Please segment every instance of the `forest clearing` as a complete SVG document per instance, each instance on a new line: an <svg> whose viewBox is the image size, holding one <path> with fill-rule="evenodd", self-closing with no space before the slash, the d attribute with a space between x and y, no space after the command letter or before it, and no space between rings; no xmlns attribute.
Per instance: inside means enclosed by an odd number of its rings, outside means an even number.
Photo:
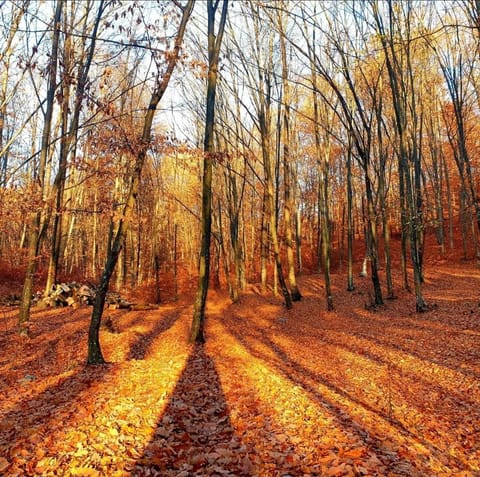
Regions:
<svg viewBox="0 0 480 477"><path fill-rule="evenodd" d="M424 292L433 309L423 314L415 313L411 294L402 292L383 307L368 308L368 278L357 279L357 290L347 293L342 275L332 274L337 306L335 311L326 312L320 275L310 275L299 278L305 298L291 310L286 310L280 299L258 294L254 286L234 305L223 292L209 292L206 345L187 345L193 297L184 296L153 311L106 310L114 329L102 329L102 340L108 364L97 367L85 367L89 307L52 309L33 312L31 337L28 341L16 334L16 311L10 308L2 308L0 383L0 474L11 476L289 476L480 476L480 300L480 270L472 264L442 264L428 267Z"/></svg>

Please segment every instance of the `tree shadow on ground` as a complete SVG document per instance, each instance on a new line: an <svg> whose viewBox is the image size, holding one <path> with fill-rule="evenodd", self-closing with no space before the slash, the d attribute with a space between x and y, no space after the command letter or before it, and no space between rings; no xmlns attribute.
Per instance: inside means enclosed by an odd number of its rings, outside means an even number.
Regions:
<svg viewBox="0 0 480 477"><path fill-rule="evenodd" d="M154 313L158 316L155 324L152 329L145 333L138 333L137 338L134 343L131 344L127 359L130 360L144 360L151 349L156 339L171 328L183 314L188 306L184 306L180 308L176 308L162 315L159 311Z"/></svg>
<svg viewBox="0 0 480 477"><path fill-rule="evenodd" d="M310 399L328 410L334 416L340 427L358 436L370 450L380 457L390 471L398 475L420 475L408 458L401 456L384 445L385 435L380 435L371 428L364 428L352 414L346 411L340 403L318 390L318 386L323 386L352 404L355 409L361 409L379 419L392 428L392 438L398 435L410 442L423 446L434 456L442 462L447 458L444 451L428 440L414 433L401 422L389 415L386 411L376 408L370 403L352 394L320 374L313 372L291 358L285 350L275 343L261 330L256 330L254 336L248 335L231 325L228 330L233 337L245 347L251 355L267 363L273 370L289 380L295 386L299 386L309 395ZM468 470L464 463L452 456L448 456L449 464L460 470ZM261 351L262 345L268 352Z"/></svg>
<svg viewBox="0 0 480 477"><path fill-rule="evenodd" d="M241 476L254 474L252 466L240 441L235 434L229 416L229 411L214 362L206 353L203 345L196 345L191 355L162 416L159 421L152 439L139 459L131 475L136 476L150 475L173 476L212 475L216 472L220 475L230 475Z"/></svg>
<svg viewBox="0 0 480 477"><path fill-rule="evenodd" d="M71 374L57 379L52 384L44 386L44 379L52 380L57 374L58 369L47 368L45 373L38 377L38 365L34 374L25 374L24 378L11 380L13 385L17 387L21 398L10 403L0 389L0 405L0 455L12 464L6 470L8 475L42 475L35 471L35 465L39 458L36 453L39 446L43 449L55 449L57 437L65 431L64 425L75 426L75 422L92 421L96 408L95 393L113 380L121 371L121 365L114 364L90 367L76 365ZM38 361L56 364L55 360L60 359L59 353L64 352L58 346L68 339L71 346L77 346L79 341L71 342L79 338L85 338L85 320L79 321L84 315L75 315L84 329L67 328L68 334L46 339L39 351L35 342L43 336L39 331L35 330L34 338L24 342L24 351L17 360L13 358L11 369L29 370L28 366ZM173 325L181 314L180 310L160 317L149 333L140 335L137 341L132 344L127 352L131 359L145 356L155 339Z"/></svg>
<svg viewBox="0 0 480 477"><path fill-rule="evenodd" d="M88 414L81 396L91 393L93 389L105 380L106 376L117 372L109 364L92 368L83 368L73 375L61 380L58 384L49 387L42 392L32 397L28 397L19 402L11 409L1 416L0 423L0 455L4 455L8 461L15 461L15 468L8 469L12 475L39 475L29 468L31 458L35 453L37 445L40 441L45 445L51 444L54 448L55 435L58 430L54 423L62 425L66 422L71 422L75 419ZM23 386L35 386L34 381L19 384Z"/></svg>
<svg viewBox="0 0 480 477"><path fill-rule="evenodd" d="M421 397L436 401L434 410L436 414L442 415L442 413L447 411L451 403L444 399L447 395L455 401L457 405L463 404L477 406L478 402L460 390L453 390L430 378L426 378L422 372L410 370L402 365L400 361L389 360L377 350L372 350L373 346L368 346L375 344L379 349L388 350L392 349L400 352L422 361L431 367L434 365L441 366L460 373L465 374L462 370L452 366L448 366L407 349L377 340L370 336L351 333L349 335L361 338L366 342L353 345L346 343L328 336L322 336L321 343L334 347L340 351L350 353L366 359L370 361L380 368L386 369L392 381L392 387L400 387L406 382L417 390L423 388ZM432 397L437 395L436 399Z"/></svg>

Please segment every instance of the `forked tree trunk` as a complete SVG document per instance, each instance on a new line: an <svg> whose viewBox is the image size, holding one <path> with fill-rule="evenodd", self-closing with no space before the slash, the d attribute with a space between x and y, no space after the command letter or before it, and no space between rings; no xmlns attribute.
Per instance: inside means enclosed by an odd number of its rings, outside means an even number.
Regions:
<svg viewBox="0 0 480 477"><path fill-rule="evenodd" d="M53 108L55 99L58 53L63 2L58 2L56 8L54 18L54 30L52 42L52 50L50 60L48 80L48 85L44 123L39 161L39 166L36 181L39 203L37 211L32 214L27 241L28 246L27 261L27 266L20 306L18 323L19 329L19 333L24 336L28 336L29 332L29 326L30 312L36 265L38 248L41 235L42 216L44 215L43 197L45 192L45 172L47 160L50 148L50 137L52 124Z"/></svg>

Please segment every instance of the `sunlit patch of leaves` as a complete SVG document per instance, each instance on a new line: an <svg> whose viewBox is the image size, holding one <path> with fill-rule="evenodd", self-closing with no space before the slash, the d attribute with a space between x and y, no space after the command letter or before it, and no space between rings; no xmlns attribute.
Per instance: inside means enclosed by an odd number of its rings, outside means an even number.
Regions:
<svg viewBox="0 0 480 477"><path fill-rule="evenodd" d="M399 298L375 313L364 309L365 283L358 283L356 294L343 292L342 276L334 276L336 312L326 313L320 277L304 277L300 282L304 300L287 312L278 299L247 292L235 306L220 292L211 292L208 312L206 346L193 348L185 343L192 312L189 299L161 306L158 310L140 311L108 310L117 332L102 331L102 340L109 365L85 369L86 336L90 309L33 311L31 340L20 339L15 332L16 313L13 308L2 311L0 374L0 474L11 476L155 476L374 476L471 476L480 473L480 410L479 361L480 311L475 294L480 277L476 269L449 267L427 275L425 295L439 306L420 316L412 312L411 296L398 290Z"/></svg>

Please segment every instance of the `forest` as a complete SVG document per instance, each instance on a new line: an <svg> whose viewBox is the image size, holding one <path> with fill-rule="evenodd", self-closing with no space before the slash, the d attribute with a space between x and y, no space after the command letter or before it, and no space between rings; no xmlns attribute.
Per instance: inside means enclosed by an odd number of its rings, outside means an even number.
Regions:
<svg viewBox="0 0 480 477"><path fill-rule="evenodd" d="M480 477L480 0L0 0L0 476L349 476Z"/></svg>

